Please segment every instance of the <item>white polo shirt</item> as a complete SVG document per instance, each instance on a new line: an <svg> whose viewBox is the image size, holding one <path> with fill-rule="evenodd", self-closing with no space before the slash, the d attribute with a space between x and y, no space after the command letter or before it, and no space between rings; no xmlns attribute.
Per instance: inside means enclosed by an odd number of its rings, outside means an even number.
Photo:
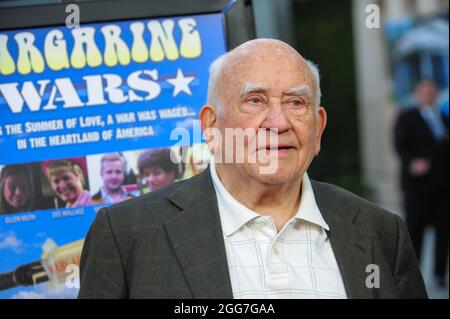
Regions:
<svg viewBox="0 0 450 319"><path fill-rule="evenodd" d="M347 298L342 278L327 233L329 227L324 220L316 202L310 181L307 174L303 175L301 198L300 204L297 212L278 233L271 216L262 216L251 210L236 200L228 191L218 177L214 162L211 161L210 169L213 183L216 192L234 298L253 298L257 299L268 298L309 298L322 299L329 298L338 299Z"/></svg>

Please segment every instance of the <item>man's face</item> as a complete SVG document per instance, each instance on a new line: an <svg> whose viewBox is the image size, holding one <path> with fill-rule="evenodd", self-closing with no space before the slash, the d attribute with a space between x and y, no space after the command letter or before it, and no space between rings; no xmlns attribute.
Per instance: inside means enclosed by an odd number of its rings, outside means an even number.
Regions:
<svg viewBox="0 0 450 319"><path fill-rule="evenodd" d="M259 162L235 163L226 166L237 171L240 175L244 174L265 184L282 184L300 180L314 157L320 151L320 139L326 123L326 114L323 108L315 109L315 84L313 76L309 69L299 56L295 56L289 52L269 48L266 50L260 50L243 58L237 63L231 63L230 67L226 66L220 84L221 91L222 113L215 110L216 116L215 127L225 135L225 128L237 128L257 130L262 129L267 132L277 130L278 143L272 145L267 137L265 143L259 143L256 147L257 153L262 150L271 161L276 159L277 168L272 174L262 174L261 168L268 165ZM245 159L253 151L247 142L244 147Z"/></svg>
<svg viewBox="0 0 450 319"><path fill-rule="evenodd" d="M421 107L422 106L432 106L435 104L437 97L437 91L435 85L430 82L425 82L418 86L417 90L416 91L416 96L417 100Z"/></svg>
<svg viewBox="0 0 450 319"><path fill-rule="evenodd" d="M103 164L102 174L101 175L103 179L103 185L107 191L118 191L123 184L125 179L125 174L123 164L120 160L116 160L112 161L105 161Z"/></svg>

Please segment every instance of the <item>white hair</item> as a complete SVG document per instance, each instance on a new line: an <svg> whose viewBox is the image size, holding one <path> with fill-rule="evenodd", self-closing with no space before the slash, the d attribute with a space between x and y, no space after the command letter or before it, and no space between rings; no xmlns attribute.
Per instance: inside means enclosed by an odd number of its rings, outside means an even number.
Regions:
<svg viewBox="0 0 450 319"><path fill-rule="evenodd" d="M219 91L217 83L224 66L227 55L228 54L224 54L220 56L215 60L214 60L209 69L209 77L208 86L207 99L207 103L215 108L219 113L221 109L222 111L221 103L219 95Z"/></svg>
<svg viewBox="0 0 450 319"><path fill-rule="evenodd" d="M222 109L221 104L221 100L219 94L218 80L220 76L225 65L228 53L219 56L216 60L214 60L209 69L209 77L207 97L207 103L212 106L215 107L218 112ZM320 107L321 99L320 76L319 69L317 65L311 61L305 59L304 61L306 65L309 69L313 76L315 83L316 90L315 91L315 105L318 110L319 105Z"/></svg>
<svg viewBox="0 0 450 319"><path fill-rule="evenodd" d="M322 95L320 85L320 74L318 65L311 61L306 59L304 60L313 75L315 83L316 88L315 93L315 105L317 109L321 104L321 99Z"/></svg>

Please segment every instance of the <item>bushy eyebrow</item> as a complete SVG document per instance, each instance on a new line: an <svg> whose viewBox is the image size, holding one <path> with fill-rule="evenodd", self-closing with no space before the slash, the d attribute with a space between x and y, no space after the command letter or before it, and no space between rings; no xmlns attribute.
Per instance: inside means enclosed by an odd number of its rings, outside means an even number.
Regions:
<svg viewBox="0 0 450 319"><path fill-rule="evenodd" d="M246 83L243 90L241 91L240 98L242 98L249 94L254 93L261 93L266 91L268 89L262 85L258 84Z"/></svg>
<svg viewBox="0 0 450 319"><path fill-rule="evenodd" d="M309 85L303 85L296 88L291 89L285 92L284 91L284 95L295 96L306 96L309 98L313 97L312 96L312 91Z"/></svg>
<svg viewBox="0 0 450 319"><path fill-rule="evenodd" d="M283 92L283 95L294 96L305 96L309 98L312 98L312 91L310 86L308 85L301 85L301 86L287 90L288 91ZM254 93L263 93L267 91L267 89L265 86L258 84L246 83L243 90L241 92L240 97L242 98L249 94Z"/></svg>

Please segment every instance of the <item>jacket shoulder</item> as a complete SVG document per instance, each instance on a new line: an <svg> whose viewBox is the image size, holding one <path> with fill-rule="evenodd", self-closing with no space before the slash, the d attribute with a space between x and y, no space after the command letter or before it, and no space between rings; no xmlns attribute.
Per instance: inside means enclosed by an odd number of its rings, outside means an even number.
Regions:
<svg viewBox="0 0 450 319"><path fill-rule="evenodd" d="M410 107L406 109L401 111L398 115L397 118L397 122L402 122L414 120L420 118L420 113L417 107Z"/></svg>
<svg viewBox="0 0 450 319"><path fill-rule="evenodd" d="M110 206L107 210L114 211L121 211L125 210L128 211L131 207L149 204L156 203L166 200L168 196L184 184L188 180L182 180L175 183L165 188L154 191L138 196L131 198L116 204Z"/></svg>
<svg viewBox="0 0 450 319"><path fill-rule="evenodd" d="M335 185L321 182L313 181L314 187L331 201L338 207L342 214L349 214L352 212L354 216L352 222L360 227L365 231L370 233L374 231L378 233L384 233L390 229L395 232L399 221L399 216L380 207L366 199Z"/></svg>
<svg viewBox="0 0 450 319"><path fill-rule="evenodd" d="M199 174L188 179L179 181L165 188L161 189L136 197L124 201L104 208L106 214L112 226L121 229L128 227L149 227L154 227L161 228L163 224L179 213L182 209L174 201L170 199L172 195L176 193L191 194L201 192L202 189L198 190L198 185L204 183L204 177Z"/></svg>
<svg viewBox="0 0 450 319"><path fill-rule="evenodd" d="M396 261L398 257L400 242L406 241L408 247L411 246L408 232L403 221L399 216L388 211L363 198L337 186L324 183L320 183L316 182L315 184L318 190L324 193L326 197L331 198L327 201L332 202L331 209L333 213L340 215L340 221L345 220L353 225L360 233L370 237L373 241L381 250L388 261L391 268L395 266Z"/></svg>

